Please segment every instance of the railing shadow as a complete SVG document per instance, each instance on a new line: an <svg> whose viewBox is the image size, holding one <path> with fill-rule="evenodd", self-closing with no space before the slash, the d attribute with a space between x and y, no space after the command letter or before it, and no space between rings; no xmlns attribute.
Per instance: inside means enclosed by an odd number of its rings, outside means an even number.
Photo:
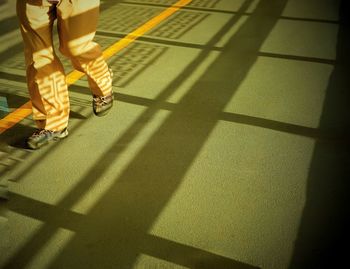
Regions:
<svg viewBox="0 0 350 269"><path fill-rule="evenodd" d="M151 248L155 248L160 251L161 242L149 243L147 233L181 182L184 176L217 123L217 118L249 71L256 60L259 49L278 19L287 1L285 0L275 1L261 0L253 14L230 40L227 47L183 98L175 109L123 172L106 194L94 205L87 218L74 237L51 264L49 268L81 268L87 265L91 268L131 268L140 253L152 253L156 256L161 255L163 260L184 265L190 268L215 268L220 262L223 268L252 268L253 266L242 264L234 260L215 260L213 254L207 254L207 258L198 259L185 254L186 260L176 252L161 252L157 254ZM76 202L114 161L140 130L145 126L158 110L157 105L147 109L135 123L110 148L82 178L82 180L57 206L68 209ZM25 267L32 258L45 244L58 228L46 223L12 258L4 268ZM195 60L156 99L156 103L165 101L189 75L207 56L210 50L203 50ZM214 46L222 37L238 20L240 16L234 16L209 43ZM252 1L246 1L241 12L249 6ZM182 252L191 253L189 249L180 248ZM170 243L166 243L169 249L174 249Z"/></svg>
<svg viewBox="0 0 350 269"><path fill-rule="evenodd" d="M157 239L155 245L150 244L146 236L145 232L181 180L182 176L206 139L223 105L233 93L227 88L226 81L215 85L225 92L219 96L212 96L213 85L207 85L208 80L215 78L221 69L217 68L222 62L228 68L241 72L234 79L238 78L237 87L254 61L254 57L244 59L232 51L225 54L226 59L232 57L238 59L238 63L227 63L222 57L206 74L209 78L202 78L206 83L198 83L180 104L179 108L174 108L174 115L169 119L135 160L104 199L97 204L87 222L75 228L78 234L51 267L58 268L69 259L80 261L86 253L85 242L96 242L102 234L108 242L114 236L115 243L111 242L112 249L102 246L94 245L98 250L96 259L91 263L97 267L100 258L106 259L107 266L116 262L128 266L133 263L137 252L156 254L157 257L194 268L203 261L193 264L176 256L181 252L183 256L192 251L184 246L173 252L162 251L174 242L161 242ZM291 266L291 268L332 268L345 252L340 243L346 243L347 228L344 219L345 206L348 202L345 191L347 170L348 143L345 139L345 144L335 145L321 141L317 143L309 177L308 196ZM344 58L348 64L349 55L346 49L349 43L344 26L340 31L337 63L330 83L320 128L326 129L335 122L340 121L340 125L334 127L343 134L343 121L348 110L338 105L349 99L344 97L345 88L349 85L349 80L345 77ZM25 266L26 262L41 248L58 228L47 220L47 226L41 230L38 237L29 242L9 263L7 268L12 265ZM272 122L265 122L244 118L243 123L252 121L252 125L266 125L270 128L313 137L317 137L317 133L310 129L299 129L294 126L282 125ZM74 190L71 195L61 206L67 208L98 179L99 172L93 172L94 168L84 178L84 183L79 190ZM132 138L118 141L108 154L101 159L98 168L107 168L120 152L118 148L122 142L131 143ZM147 121L159 107L158 99L138 123L138 127L129 130L126 135L134 135ZM184 127L186 133L195 130L198 137L181 141L172 136ZM221 258L212 263L208 260L198 268L215 268L225 260ZM246 268L229 259L225 268ZM225 119L238 122L237 116L224 114ZM170 185L163 194L164 178L170 181ZM237 41L244 32L239 32L231 42ZM330 149L335 151L335 156L326 157ZM118 253L128 252L120 261ZM128 187L124 186L130 181L135 181L134 185ZM143 174L145 166L153 168ZM99 218L111 223L98 223ZM102 233L105 229L111 232L107 235ZM140 223L136 223L145 215L145 219ZM18 198L13 197L15 202L22 201ZM246 24L241 31L249 29ZM236 66L243 63L242 70ZM32 212L26 213L30 216L36 215ZM209 253L207 257L212 258L215 256ZM187 145L191 145L189 149L183 150ZM199 94L198 90L207 88ZM171 90L177 86L173 83ZM126 216L131 219L127 223ZM203 96L209 99L203 101ZM169 174L172 168L176 170ZM179 81L186 77L184 74ZM133 232L138 235L130 236ZM59 215L64 214L58 210ZM242 40L237 46L242 45ZM77 256L72 256L75 251ZM255 22L259 21L255 16ZM203 107L209 105L208 109Z"/></svg>

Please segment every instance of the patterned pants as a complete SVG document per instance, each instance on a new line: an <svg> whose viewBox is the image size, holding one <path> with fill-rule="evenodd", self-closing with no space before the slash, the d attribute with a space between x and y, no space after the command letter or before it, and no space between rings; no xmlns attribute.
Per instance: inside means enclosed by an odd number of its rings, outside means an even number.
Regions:
<svg viewBox="0 0 350 269"><path fill-rule="evenodd" d="M102 55L100 46L92 40L95 35L99 14L99 0L17 0L17 15L19 19L21 31L24 43L28 90L31 98L34 119L39 128L55 131L59 131L67 127L69 115L69 96L64 69L53 48L53 29L54 21L57 20L57 30L59 38L59 49L61 53L70 59L75 69L79 70L87 75L90 88L94 95L105 96L112 92L112 80L110 71Z"/></svg>

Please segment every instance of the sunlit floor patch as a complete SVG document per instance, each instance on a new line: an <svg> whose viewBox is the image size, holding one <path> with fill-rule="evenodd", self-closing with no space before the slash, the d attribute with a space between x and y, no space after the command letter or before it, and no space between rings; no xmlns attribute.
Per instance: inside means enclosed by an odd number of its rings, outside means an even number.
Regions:
<svg viewBox="0 0 350 269"><path fill-rule="evenodd" d="M59 228L50 238L50 240L42 247L40 251L38 251L26 268L31 269L42 269L49 268L49 267L51 263L56 257L64 248L65 246L74 235L74 232L65 229Z"/></svg>
<svg viewBox="0 0 350 269"><path fill-rule="evenodd" d="M261 266L265 268L286 268L293 249L293 242L287 238L295 238L304 205L307 180L309 167L313 152L314 142L310 139L244 125L223 122L218 124L187 173L179 187L156 221L150 232L155 235L179 242L235 259L240 257L240 261ZM278 267L272 264L273 260L268 257L278 257Z"/></svg>
<svg viewBox="0 0 350 269"><path fill-rule="evenodd" d="M165 268L170 269L185 269L189 267L187 267L181 266L158 258L149 256L144 254L140 254L137 258L136 262L135 263L132 268L135 269L146 269L150 268L155 269L161 269Z"/></svg>

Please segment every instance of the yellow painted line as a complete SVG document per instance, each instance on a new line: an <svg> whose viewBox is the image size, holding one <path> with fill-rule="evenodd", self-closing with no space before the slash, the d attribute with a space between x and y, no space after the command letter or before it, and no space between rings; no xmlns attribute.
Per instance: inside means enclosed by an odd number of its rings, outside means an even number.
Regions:
<svg viewBox="0 0 350 269"><path fill-rule="evenodd" d="M156 16L129 34L125 37L109 47L103 51L103 56L106 60L111 57L126 47L133 42L139 37L143 35L183 7L189 4L193 0L179 0L179 1ZM30 115L32 111L31 108L31 102L29 101L23 105L19 108L9 114L4 118L0 120L0 134L4 132L8 129L12 127L19 122ZM75 70L67 75L66 80L68 85L74 84L78 80L86 74L79 71Z"/></svg>
<svg viewBox="0 0 350 269"><path fill-rule="evenodd" d="M12 127L20 121L27 117L32 113L31 102L28 102L26 103L2 119L0 121L0 134Z"/></svg>

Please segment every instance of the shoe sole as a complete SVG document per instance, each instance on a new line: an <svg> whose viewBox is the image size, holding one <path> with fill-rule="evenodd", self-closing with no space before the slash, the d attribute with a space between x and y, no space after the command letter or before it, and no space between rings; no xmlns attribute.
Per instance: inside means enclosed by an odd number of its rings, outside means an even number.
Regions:
<svg viewBox="0 0 350 269"><path fill-rule="evenodd" d="M113 102L108 108L100 112L96 112L94 109L93 111L96 116L101 117L107 115L113 106Z"/></svg>
<svg viewBox="0 0 350 269"><path fill-rule="evenodd" d="M64 132L59 135L54 137L50 140L40 143L32 143L28 142L26 143L29 148L34 150L37 149L38 149L48 144L52 141L57 141L66 138L68 135L68 131L67 128Z"/></svg>
<svg viewBox="0 0 350 269"><path fill-rule="evenodd" d="M66 129L65 128L64 132L63 132L59 135L53 138L54 139L59 138L57 140L64 138L68 136L68 130Z"/></svg>

